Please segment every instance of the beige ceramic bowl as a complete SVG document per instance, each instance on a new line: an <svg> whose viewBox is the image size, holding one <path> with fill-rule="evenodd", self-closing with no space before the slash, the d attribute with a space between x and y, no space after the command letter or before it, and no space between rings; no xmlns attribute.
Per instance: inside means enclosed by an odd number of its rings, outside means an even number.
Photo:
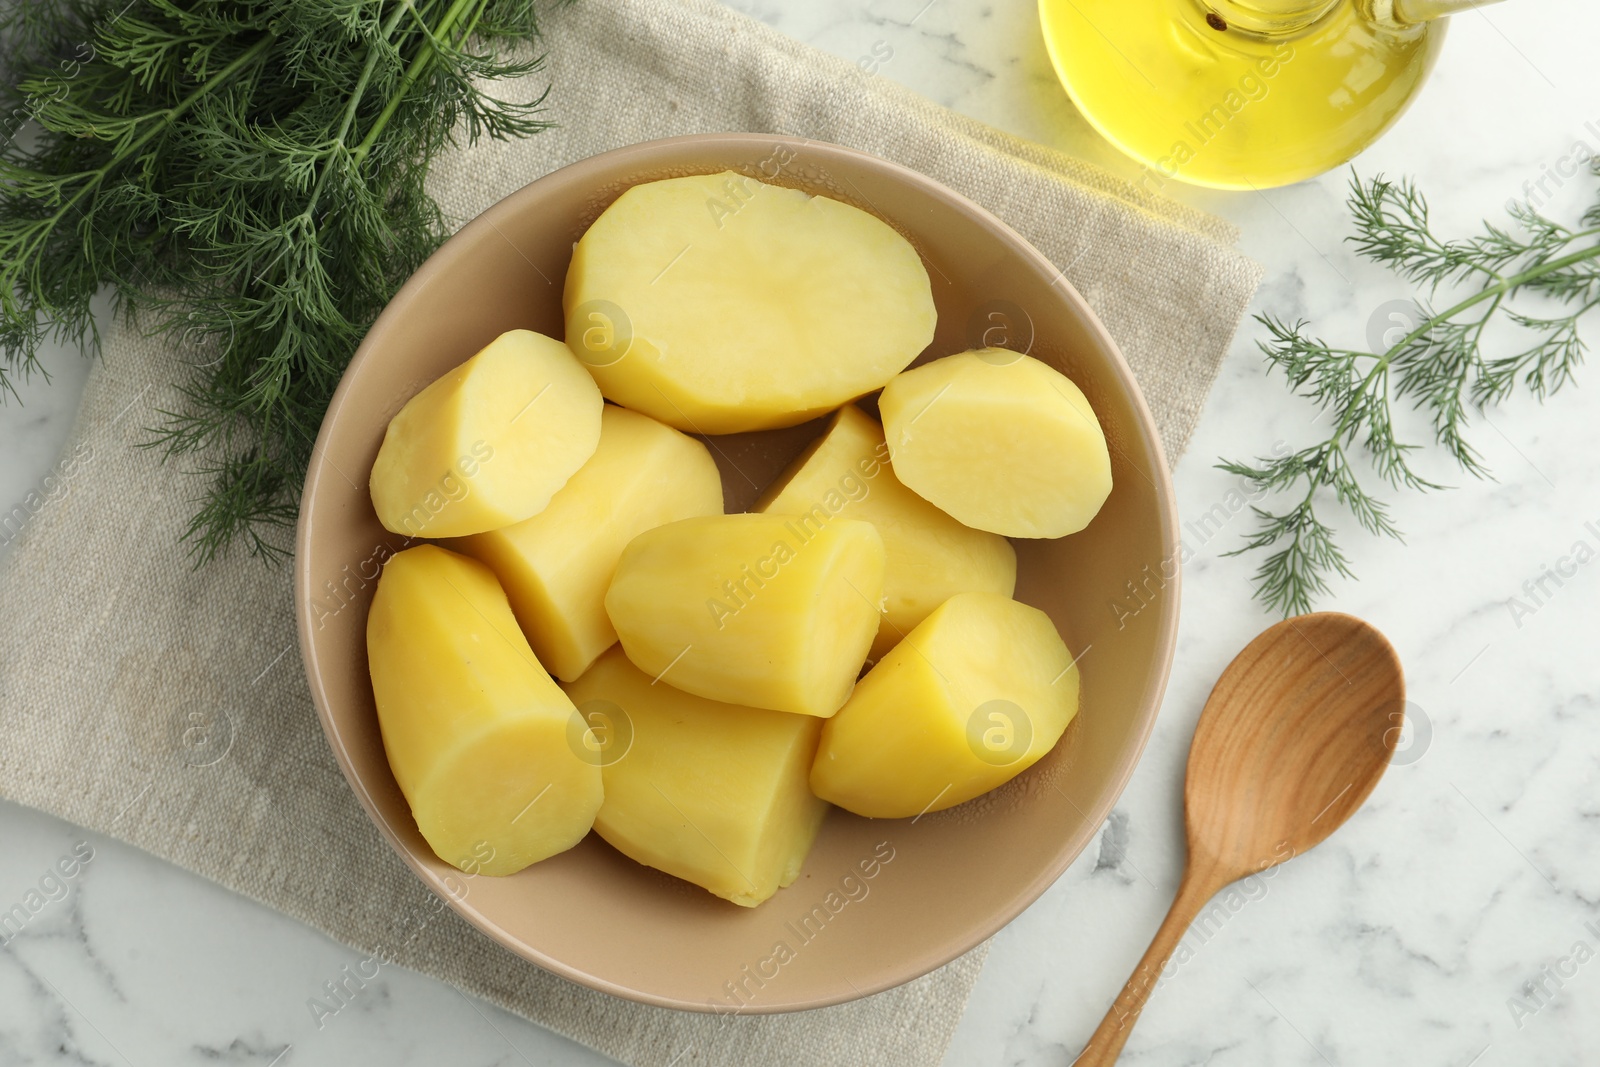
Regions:
<svg viewBox="0 0 1600 1067"><path fill-rule="evenodd" d="M690 1010L790 1011L839 1003L893 987L941 966L993 935L1048 888L1089 842L1125 785L1151 729L1168 674L1177 618L1176 580L1130 618L1128 586L1176 559L1177 529L1170 479L1150 415L1122 356L1083 299L1044 257L988 212L918 173L842 147L768 135L723 134L651 142L597 156L532 182L465 226L404 286L370 331L351 363L326 415L305 486L298 532L295 585L301 644L313 697L330 744L355 793L383 834L422 880L488 936L543 968L595 989L649 1003ZM374 560L403 542L380 527L365 488L387 422L409 397L502 332L519 326L562 337L562 285L574 242L617 195L634 184L674 175L734 169L759 177L763 169L777 181L849 202L886 220L914 243L930 270L940 323L924 360L988 343L1024 348L1061 369L1087 393L1112 443L1114 493L1089 529L1061 541L1019 541L1018 598L1048 611L1081 664L1083 710L1049 757L1002 789L960 807L914 820L871 821L833 810L796 883L756 909L740 908L623 857L593 834L572 850L507 878L465 877L431 854L387 766L369 682L364 633ZM716 438L729 510L743 509L821 427L819 422L789 430ZM353 605L330 615L322 609L331 583L357 592Z"/></svg>

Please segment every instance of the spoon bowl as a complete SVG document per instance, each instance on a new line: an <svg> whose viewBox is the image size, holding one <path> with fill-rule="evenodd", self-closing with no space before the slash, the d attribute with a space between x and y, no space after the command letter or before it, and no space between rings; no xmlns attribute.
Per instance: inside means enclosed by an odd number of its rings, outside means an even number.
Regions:
<svg viewBox="0 0 1600 1067"><path fill-rule="evenodd" d="M1362 805L1387 767L1403 726L1404 680L1399 658L1385 636L1362 620L1339 613L1317 613L1284 620L1261 633L1224 670L1203 708L1191 746L1185 789L1188 860L1176 899L1147 952L1077 1060L1074 1067L1107 1067L1116 1061L1164 967L1188 927L1212 897L1231 882L1269 868L1321 843Z"/></svg>
<svg viewBox="0 0 1600 1067"><path fill-rule="evenodd" d="M1305 851L1322 842L1363 804L1386 768L1398 736L1393 714L1404 705L1404 679L1398 656L1386 638L1370 624L1349 615L1327 612L1287 619L1267 629L1241 651L1219 678L1199 718L1188 761L1185 797L1190 867L1211 866L1226 884Z"/></svg>

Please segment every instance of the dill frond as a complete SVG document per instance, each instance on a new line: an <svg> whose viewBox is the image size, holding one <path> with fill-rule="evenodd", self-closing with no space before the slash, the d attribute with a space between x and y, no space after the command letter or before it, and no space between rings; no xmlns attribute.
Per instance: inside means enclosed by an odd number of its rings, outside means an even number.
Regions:
<svg viewBox="0 0 1600 1067"><path fill-rule="evenodd" d="M206 485L184 539L198 564L238 545L269 561L285 555L301 483L323 412L350 356L387 299L441 242L444 220L423 184L430 163L459 129L467 139L525 137L545 127L538 102L507 102L484 87L539 70L540 61L496 58L497 42L537 38L536 11L525 0L14 0L0 9L0 136L0 394L37 367L38 347L49 338L95 352L99 342L90 300L108 290L117 310L188 350L203 339L211 351L183 385L184 405L164 413L146 442L176 460L206 452L187 467Z"/></svg>
<svg viewBox="0 0 1600 1067"><path fill-rule="evenodd" d="M1333 418L1323 441L1282 455L1218 463L1219 468L1246 480L1254 490L1286 499L1277 509L1254 507L1255 529L1232 554L1267 552L1254 576L1256 598L1284 616L1310 611L1335 577L1355 577L1331 527L1318 513L1318 507L1337 506L1370 534L1402 539L1384 500L1374 492L1373 481L1395 490L1434 491L1445 487L1420 475L1410 463L1419 446L1396 438L1393 416L1396 404L1408 404L1427 418L1434 445L1465 473L1482 479L1490 474L1468 436L1475 416L1521 391L1541 402L1572 382L1587 350L1579 327L1600 302L1600 201L1586 210L1577 229L1562 225L1524 204L1512 210L1510 227L1486 223L1478 236L1449 240L1437 236L1429 221L1427 200L1410 181L1391 182L1379 176L1369 181L1353 178L1348 201L1356 232L1349 239L1359 253L1425 289L1420 323L1384 351L1336 348L1311 333L1308 325L1258 315L1267 337L1258 343L1270 370L1282 372L1291 390ZM1506 354L1485 351L1485 331L1498 319L1516 326L1523 346ZM1519 300L1540 310L1518 309Z"/></svg>

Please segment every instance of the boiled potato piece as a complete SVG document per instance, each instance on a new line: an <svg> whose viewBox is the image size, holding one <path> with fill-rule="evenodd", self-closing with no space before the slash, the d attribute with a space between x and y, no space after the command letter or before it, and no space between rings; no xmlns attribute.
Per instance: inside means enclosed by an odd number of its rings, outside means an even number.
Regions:
<svg viewBox="0 0 1600 1067"><path fill-rule="evenodd" d="M827 806L810 792L808 777L822 723L817 718L718 703L653 681L630 662L620 648L613 648L579 679L564 688L585 719L606 724L599 751L606 794L594 827L607 842L634 860L696 884L738 905L755 906L795 880L820 828Z"/></svg>
<svg viewBox="0 0 1600 1067"><path fill-rule="evenodd" d="M921 623L862 679L844 707L824 724L821 744L809 779L816 795L861 816L887 818L910 817L955 806L1001 785L1035 763L1057 743L1078 709L1079 675L1072 656L1045 613L995 593L977 592L956 594Z"/></svg>
<svg viewBox="0 0 1600 1067"><path fill-rule="evenodd" d="M589 831L603 798L600 768L568 742L568 729L576 714L573 704L543 670L521 634L502 588L485 565L430 544L397 553L384 567L367 622L367 648L378 717L390 766L423 835L440 859L475 873L506 875L574 846Z"/></svg>
<svg viewBox="0 0 1600 1067"><path fill-rule="evenodd" d="M883 389L879 405L895 472L905 485L967 526L1013 537L1054 539L1087 527L1112 490L1111 471L1106 438L1087 399L1074 383L1041 361L1003 349L985 349L945 357L899 375Z"/></svg>
<svg viewBox="0 0 1600 1067"><path fill-rule="evenodd" d="M624 550L606 597L606 609L629 659L653 678L715 701L823 717L834 714L849 694L878 627L885 561L883 541L871 523L837 517L818 530L779 515L740 514L683 519L640 534Z"/></svg>
<svg viewBox="0 0 1600 1067"><path fill-rule="evenodd" d="M578 242L566 281L567 340L589 366L606 397L685 431L718 434L799 424L880 387L913 360L932 339L936 317L928 275L915 249L890 226L856 207L729 173L667 179L632 187L604 212Z"/></svg>
<svg viewBox="0 0 1600 1067"><path fill-rule="evenodd" d="M599 442L602 396L581 363L563 343L527 330L513 330L498 337L480 352L412 397L390 422L370 477L370 491L377 515L387 530L416 537L443 538L479 533L525 520L544 509L553 495L591 456Z"/></svg>
<svg viewBox="0 0 1600 1067"><path fill-rule="evenodd" d="M488 564L502 582L521 627L540 662L557 677L569 681L578 677L618 638L605 612L604 597L622 550L638 533L685 517L723 513L721 477L706 445L646 416L607 404L602 414L598 449L538 515L521 523L457 541L451 546Z"/></svg>
<svg viewBox="0 0 1600 1067"><path fill-rule="evenodd" d="M867 520L877 528L885 543L884 615L869 656L876 660L948 598L958 592L985 591L1011 596L1016 580L1016 553L1001 536L968 528L902 485L891 468L883 430L875 420L852 404L838 411L829 427L762 497L754 511L797 516L802 524L819 526L835 516Z"/></svg>

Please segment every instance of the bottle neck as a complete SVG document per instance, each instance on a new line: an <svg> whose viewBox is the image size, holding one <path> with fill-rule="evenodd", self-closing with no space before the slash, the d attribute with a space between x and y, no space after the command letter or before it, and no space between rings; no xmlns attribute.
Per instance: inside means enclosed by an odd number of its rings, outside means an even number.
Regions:
<svg viewBox="0 0 1600 1067"><path fill-rule="evenodd" d="M1431 20L1494 3L1501 0L1197 0L1213 29L1229 29L1269 37L1290 36L1304 31L1344 4L1354 3L1366 18L1380 25L1395 28L1416 26Z"/></svg>
<svg viewBox="0 0 1600 1067"><path fill-rule="evenodd" d="M1498 0L1392 0L1393 15L1396 21L1405 24L1416 24L1500 1Z"/></svg>
<svg viewBox="0 0 1600 1067"><path fill-rule="evenodd" d="M1274 37L1299 33L1319 21L1335 8L1350 0L1199 0L1207 13L1207 21L1215 29L1227 29Z"/></svg>

